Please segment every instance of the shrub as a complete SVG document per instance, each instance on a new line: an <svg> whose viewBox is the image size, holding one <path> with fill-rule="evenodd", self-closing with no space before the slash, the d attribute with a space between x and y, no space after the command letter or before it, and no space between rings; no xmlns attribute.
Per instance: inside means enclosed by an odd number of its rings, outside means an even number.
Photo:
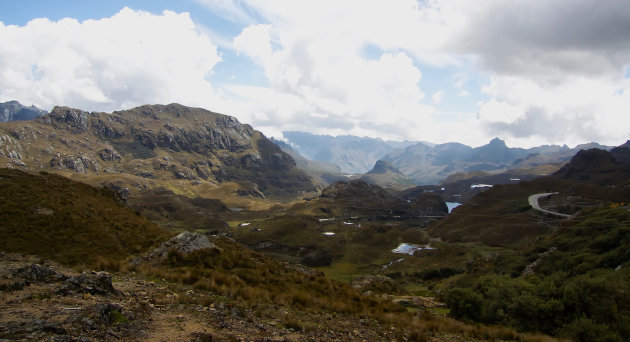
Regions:
<svg viewBox="0 0 630 342"><path fill-rule="evenodd" d="M447 292L445 296L445 301L450 309L450 315L457 319L461 319L478 320L481 315L483 301L483 297L469 288L455 288Z"/></svg>

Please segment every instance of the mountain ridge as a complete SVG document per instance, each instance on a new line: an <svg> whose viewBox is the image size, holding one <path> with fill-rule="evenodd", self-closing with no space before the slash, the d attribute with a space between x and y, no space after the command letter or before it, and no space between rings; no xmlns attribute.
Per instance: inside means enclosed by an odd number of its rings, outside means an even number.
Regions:
<svg viewBox="0 0 630 342"><path fill-rule="evenodd" d="M34 106L25 106L17 101L13 100L14 101L8 101L0 104L0 122L17 121L24 121L31 120L48 113L47 111L38 108Z"/></svg>
<svg viewBox="0 0 630 342"><path fill-rule="evenodd" d="M168 105L146 105L114 113L89 112L67 107L56 107L48 114L31 121L0 123L0 165L35 170L49 170L98 185L108 182L118 182L120 186L138 190L163 186L180 192L184 189L201 192L229 182L236 182L240 188L261 192L266 195L293 196L299 191L311 191L315 189L308 176L295 166L295 161L261 133L246 124L241 124L236 118L202 109L172 104Z"/></svg>

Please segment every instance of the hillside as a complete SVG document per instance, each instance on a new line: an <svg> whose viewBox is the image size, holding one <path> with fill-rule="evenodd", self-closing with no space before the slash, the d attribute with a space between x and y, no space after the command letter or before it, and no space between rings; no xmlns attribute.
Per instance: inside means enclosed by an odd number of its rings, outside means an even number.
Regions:
<svg viewBox="0 0 630 342"><path fill-rule="evenodd" d="M0 169L0 251L34 254L71 265L82 264L94 264L101 261L119 261L143 251L169 237L173 234L159 228L151 222L120 203L114 192L106 188L94 188L84 184L71 181L61 176L45 173L36 174L10 169Z"/></svg>
<svg viewBox="0 0 630 342"><path fill-rule="evenodd" d="M630 247L630 214L627 208L614 209L610 207L585 211L573 220L554 224L556 230L541 236L532 244L522 249L502 251L479 262L456 280L445 294L444 299L451 309L451 315L456 318L492 324L505 324L520 330L534 330L578 341L626 341L630 336L630 297L626 290L629 285L630 256L627 251Z"/></svg>
<svg viewBox="0 0 630 342"><path fill-rule="evenodd" d="M630 215L626 204L630 198L628 175L630 164L626 159L629 150L623 145L608 152L600 149L581 150L554 175L508 185L498 185L478 194L429 229L430 234L450 243L472 245L477 249L485 250L482 255L470 260L462 273L442 282L444 297L452 317L485 323L508 325L519 330L534 330L578 341L626 341L630 336L628 323L630 298L625 293L628 283ZM533 211L525 199L533 193L552 193L538 203L546 209L571 215L568 219Z"/></svg>
<svg viewBox="0 0 630 342"><path fill-rule="evenodd" d="M142 189L162 187L180 194L184 193L190 196L201 195L225 184L233 184L233 196L240 195L294 197L301 191L311 191L315 189L308 176L295 166L295 161L260 133L249 126L239 123L235 118L201 109L172 104L167 106L159 105L149 105L112 113L92 113L65 107L55 107L51 113L29 122L12 122L0 124L0 165L35 170L49 170L93 185L110 184L120 189L127 188L133 193Z"/></svg>

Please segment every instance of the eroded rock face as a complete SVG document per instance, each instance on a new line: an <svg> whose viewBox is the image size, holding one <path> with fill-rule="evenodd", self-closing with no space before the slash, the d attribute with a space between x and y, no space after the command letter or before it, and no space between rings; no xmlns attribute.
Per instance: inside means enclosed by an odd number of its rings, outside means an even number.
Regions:
<svg viewBox="0 0 630 342"><path fill-rule="evenodd" d="M148 262L155 264L159 263L165 259L170 251L174 250L184 255L188 254L197 250L204 249L212 249L221 250L214 243L210 242L206 235L189 232L183 232L178 235L161 244L160 246L140 257L134 259L129 263L133 266L135 266Z"/></svg>

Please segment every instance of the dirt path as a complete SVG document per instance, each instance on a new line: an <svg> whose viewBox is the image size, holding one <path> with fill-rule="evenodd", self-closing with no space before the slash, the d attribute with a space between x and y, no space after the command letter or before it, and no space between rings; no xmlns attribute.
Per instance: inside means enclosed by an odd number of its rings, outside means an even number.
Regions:
<svg viewBox="0 0 630 342"><path fill-rule="evenodd" d="M566 214L551 211L546 209L541 208L538 202L539 198L558 194L558 192L554 192L552 193L540 193L531 195L528 197L528 201L532 208L547 214L558 216L566 218L570 218L574 216Z"/></svg>

